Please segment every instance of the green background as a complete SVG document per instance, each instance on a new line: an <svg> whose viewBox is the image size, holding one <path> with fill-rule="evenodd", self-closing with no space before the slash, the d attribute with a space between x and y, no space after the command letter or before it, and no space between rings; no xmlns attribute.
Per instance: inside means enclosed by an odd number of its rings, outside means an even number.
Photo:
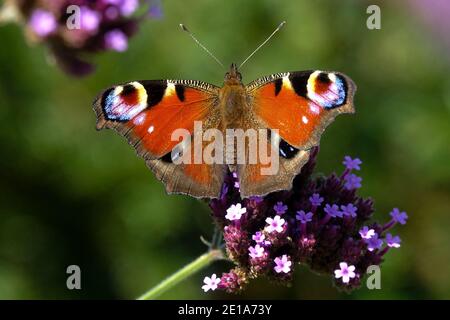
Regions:
<svg viewBox="0 0 450 320"><path fill-rule="evenodd" d="M211 237L213 227L207 206L200 201L184 196L169 196L128 144L112 131L95 132L95 115L90 106L97 93L110 85L136 79L160 79L166 78L197 79L220 85L225 71L196 46L177 26L182 21L226 64L240 62L283 20L288 21L283 30L242 69L244 82L276 72L312 69L337 70L348 74L357 84L356 115L339 117L327 130L322 138L317 170L326 173L341 171L343 155L359 156L363 161L361 194L375 198L376 219L385 222L393 206L409 212L408 224L393 231L402 237L402 248L390 251L382 268L382 290L359 289L351 294L339 293L331 284L330 277L315 275L305 267L297 268L293 285L289 288L269 283L264 279L253 281L238 298L306 299L311 298L377 299L382 298L450 298L450 185L449 118L450 107L449 50L405 1L209 1L163 1L164 18L144 22L125 53L107 53L94 57L99 70L91 76L83 79L69 77L49 63L45 46L29 46L19 25L0 26L0 299L41 298L134 298L205 251L199 236ZM217 262L165 294L161 298L235 298L220 292L204 294L200 288L204 276L226 271L232 266L225 262ZM82 272L82 291L66 289L66 267L72 264L80 265ZM366 7L374 2L381 6L382 30L367 30Z"/></svg>

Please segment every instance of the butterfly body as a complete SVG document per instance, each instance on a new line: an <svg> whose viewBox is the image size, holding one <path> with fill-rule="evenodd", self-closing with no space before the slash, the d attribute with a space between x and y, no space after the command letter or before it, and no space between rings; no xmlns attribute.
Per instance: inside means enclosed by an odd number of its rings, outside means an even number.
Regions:
<svg viewBox="0 0 450 320"><path fill-rule="evenodd" d="M136 81L112 87L102 92L94 102L94 109L97 115L97 128L113 128L128 139L140 156L144 158L148 166L165 185L168 193L183 193L198 197L219 197L227 171L237 172L242 197L265 194L273 191L290 188L294 177L308 159L310 149L319 144L320 137L326 126L340 113L353 113L353 95L356 87L350 78L337 72L307 71L275 74L258 79L247 85L242 84L242 77L233 63L225 76L223 86L219 87L193 80L172 80ZM236 138L239 134L243 134L242 145ZM268 157L263 157L260 150L266 150ZM252 140L258 146L255 150Z"/></svg>

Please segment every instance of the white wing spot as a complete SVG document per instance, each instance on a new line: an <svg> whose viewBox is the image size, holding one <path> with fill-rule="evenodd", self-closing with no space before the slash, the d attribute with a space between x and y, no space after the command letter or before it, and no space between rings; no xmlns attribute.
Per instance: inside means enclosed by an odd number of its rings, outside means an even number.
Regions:
<svg viewBox="0 0 450 320"><path fill-rule="evenodd" d="M306 116L302 116L302 122L305 124L309 123L308 122L308 118Z"/></svg>
<svg viewBox="0 0 450 320"><path fill-rule="evenodd" d="M330 80L331 81L334 83L336 82L336 77L335 73L330 73L329 72L328 77Z"/></svg>
<svg viewBox="0 0 450 320"><path fill-rule="evenodd" d="M154 130L154 126L153 125L148 128L148 133L151 134Z"/></svg>

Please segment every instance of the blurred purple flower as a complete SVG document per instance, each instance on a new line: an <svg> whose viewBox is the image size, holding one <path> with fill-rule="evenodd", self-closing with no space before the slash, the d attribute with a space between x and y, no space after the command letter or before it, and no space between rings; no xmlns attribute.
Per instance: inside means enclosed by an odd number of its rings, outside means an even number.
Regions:
<svg viewBox="0 0 450 320"><path fill-rule="evenodd" d="M160 1L152 0L56 0L50 1L34 0L27 1L10 1L27 22L26 29L32 31L25 34L32 34L31 40L42 43L48 46L58 65L66 72L75 76L85 76L94 70L94 65L87 60L91 56L100 52L109 50L123 52L128 49L129 40L137 31L139 24L147 17L153 16L150 12L161 14ZM75 15L77 11L67 12L67 8L73 5L78 6L80 15L78 20ZM144 7L148 10L138 10Z"/></svg>
<svg viewBox="0 0 450 320"><path fill-rule="evenodd" d="M152 0L154 1L150 1L148 12L148 15L152 18L158 19L162 17L163 16L162 9L161 1L159 0Z"/></svg>
<svg viewBox="0 0 450 320"><path fill-rule="evenodd" d="M110 31L105 34L105 46L106 48L114 50L120 52L126 51L128 47L128 39L126 35L120 30L119 29L115 29Z"/></svg>
<svg viewBox="0 0 450 320"><path fill-rule="evenodd" d="M93 10L86 6L84 6L80 8L81 29L86 31L90 33L96 33L98 30L99 26L101 22L101 14L95 10Z"/></svg>
<svg viewBox="0 0 450 320"><path fill-rule="evenodd" d="M431 35L435 38L435 42L439 45L443 45L442 49L446 49L447 54L446 55L449 59L450 43L450 19L448 18L450 15L450 1L444 0L429 0L425 1L421 0L404 0L405 4L410 7L413 11L412 13L421 20L426 27L431 31Z"/></svg>
<svg viewBox="0 0 450 320"><path fill-rule="evenodd" d="M121 4L120 5L120 9L121 13L125 16L129 16L132 14L138 9L139 5L139 1L137 0L123 0Z"/></svg>
<svg viewBox="0 0 450 320"><path fill-rule="evenodd" d="M40 9L35 9L32 13L28 23L29 26L36 35L43 38L55 32L58 26L56 19L52 13L48 11Z"/></svg>

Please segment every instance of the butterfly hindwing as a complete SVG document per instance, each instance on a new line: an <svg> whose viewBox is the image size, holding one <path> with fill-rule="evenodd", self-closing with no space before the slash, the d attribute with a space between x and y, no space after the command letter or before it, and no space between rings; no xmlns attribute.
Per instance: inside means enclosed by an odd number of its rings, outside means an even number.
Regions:
<svg viewBox="0 0 450 320"><path fill-rule="evenodd" d="M200 197L215 195L219 194L223 178L223 165L193 164L174 164L172 150L177 149L181 153L192 154L193 145L186 141L182 144L180 139L172 137L174 133L181 131L193 133L195 121L201 121L213 127L219 125L213 121L204 119L216 119L209 114L213 111L212 107L217 101L217 87L201 82L186 80L152 80L150 81L136 81L112 87L102 92L94 102L94 107L97 117L97 129L112 128L126 138L130 144L134 146L139 156L144 158L148 166L165 185L168 193L185 193Z"/></svg>

